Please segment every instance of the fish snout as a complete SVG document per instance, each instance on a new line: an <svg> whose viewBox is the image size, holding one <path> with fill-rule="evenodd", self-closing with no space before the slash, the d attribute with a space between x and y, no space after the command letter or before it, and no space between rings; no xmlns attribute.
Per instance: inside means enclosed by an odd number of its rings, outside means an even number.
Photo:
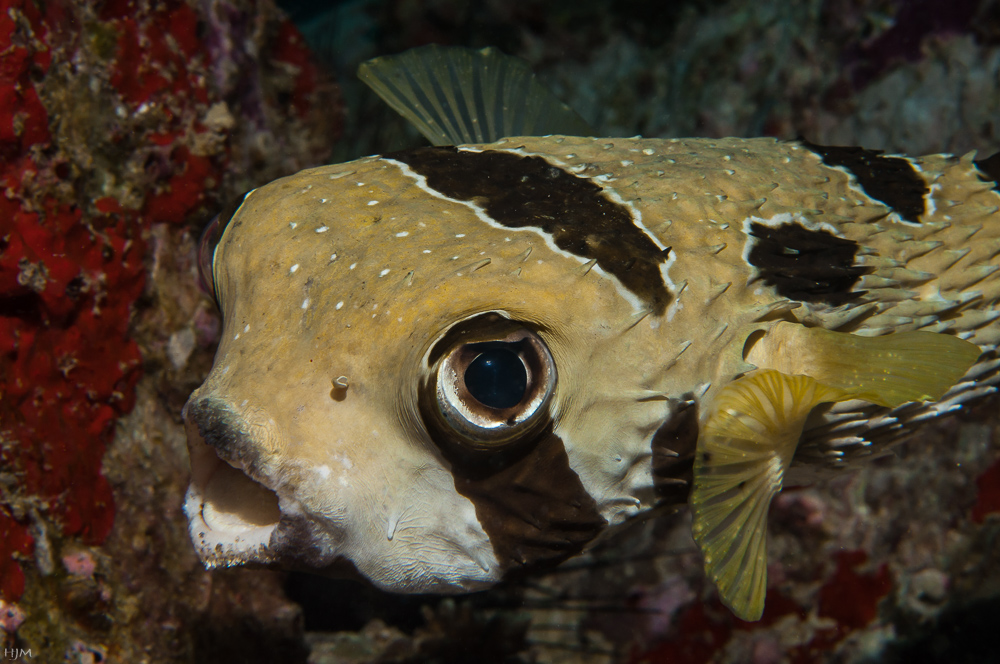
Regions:
<svg viewBox="0 0 1000 664"><path fill-rule="evenodd" d="M329 568L330 573L339 575L338 565L343 566L336 555L341 534L326 522L314 518L290 494L295 490L278 481L276 454L279 448L278 428L262 409L250 407L245 402L238 407L226 400L215 396L200 397L196 394L185 406L184 415L192 473L184 508L189 521L189 533L198 555L207 567L228 567L249 564L278 564L285 567Z"/></svg>
<svg viewBox="0 0 1000 664"><path fill-rule="evenodd" d="M186 429L192 476L185 500L185 512L188 517L190 535L199 556L207 567L225 567L247 563L269 563L275 561L269 542L281 519L279 499L262 467L266 463L256 437L259 427L252 427L232 405L215 397L194 398L186 404L183 413Z"/></svg>

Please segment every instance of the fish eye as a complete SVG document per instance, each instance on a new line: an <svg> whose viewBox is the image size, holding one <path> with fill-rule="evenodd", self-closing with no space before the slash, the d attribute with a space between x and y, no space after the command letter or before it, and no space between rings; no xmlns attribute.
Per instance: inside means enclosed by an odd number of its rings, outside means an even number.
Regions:
<svg viewBox="0 0 1000 664"><path fill-rule="evenodd" d="M215 215L205 228L199 241L197 257L198 265L199 285L204 292L216 300L213 272L213 261L215 248L218 242L219 230L219 215Z"/></svg>
<svg viewBox="0 0 1000 664"><path fill-rule="evenodd" d="M478 330L451 335L449 349L443 352L434 373L434 403L424 420L430 419L431 428L466 451L486 452L509 448L519 442L532 439L549 421L549 406L557 378L555 363L544 341L532 330L494 314L489 314L472 323L491 322Z"/></svg>
<svg viewBox="0 0 1000 664"><path fill-rule="evenodd" d="M220 305L215 285L213 265L215 251L225 230L245 199L253 190L239 196L224 207L222 211L211 220L202 232L198 247L197 260L198 264L199 284L202 290L212 297L216 302L217 306Z"/></svg>

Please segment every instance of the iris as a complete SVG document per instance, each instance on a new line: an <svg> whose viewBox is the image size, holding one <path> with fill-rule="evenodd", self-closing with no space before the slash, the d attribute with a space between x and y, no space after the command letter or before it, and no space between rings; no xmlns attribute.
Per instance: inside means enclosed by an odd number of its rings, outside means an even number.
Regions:
<svg viewBox="0 0 1000 664"><path fill-rule="evenodd" d="M519 404L524 397L527 387L527 373L523 363L517 354L506 348L490 348L478 355L467 367L464 377L467 390L475 399L485 406L496 409L510 408Z"/></svg>

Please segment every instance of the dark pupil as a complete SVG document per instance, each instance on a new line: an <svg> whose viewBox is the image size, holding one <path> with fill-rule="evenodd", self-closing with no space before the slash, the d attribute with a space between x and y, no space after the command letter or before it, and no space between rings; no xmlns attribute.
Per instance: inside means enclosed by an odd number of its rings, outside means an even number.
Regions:
<svg viewBox="0 0 1000 664"><path fill-rule="evenodd" d="M524 366L517 354L505 348L493 348L484 351L473 360L466 369L464 378L466 387L471 395L482 404L490 408L503 409L515 406L521 402L524 397L527 386L527 374Z"/></svg>

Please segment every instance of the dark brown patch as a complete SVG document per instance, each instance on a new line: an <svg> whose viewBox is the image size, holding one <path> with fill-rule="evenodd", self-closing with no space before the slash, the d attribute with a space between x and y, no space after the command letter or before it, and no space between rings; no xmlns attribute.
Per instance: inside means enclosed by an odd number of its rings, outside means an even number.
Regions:
<svg viewBox="0 0 1000 664"><path fill-rule="evenodd" d="M561 439L551 431L551 427L517 456L498 459L499 463L479 462L455 454L453 446L442 445L441 449L451 465L457 491L474 503L478 519L491 542L497 559L505 569L512 571L529 566L554 565L580 552L608 524L598 511L596 503L584 488L579 478L569 465L569 460Z"/></svg>
<svg viewBox="0 0 1000 664"><path fill-rule="evenodd" d="M859 248L856 242L836 236L826 230L810 230L796 223L784 224L773 228L754 222L750 225L750 235L756 239L748 256L749 263L759 270L764 281L784 297L800 301L817 303L821 302L836 306L858 299L865 292L852 290L860 277L871 272L873 268L854 265L855 255Z"/></svg>
<svg viewBox="0 0 1000 664"><path fill-rule="evenodd" d="M648 305L656 315L663 314L672 297L659 268L667 257L644 231L634 224L628 208L608 199L597 184L553 166L540 157L529 157L498 151L471 152L449 147L428 147L388 154L384 157L403 162L426 179L429 187L452 199L473 202L483 208L494 221L508 228L536 228L551 236L557 247L579 257L596 260L597 264Z"/></svg>
<svg viewBox="0 0 1000 664"><path fill-rule="evenodd" d="M907 221L913 223L920 223L920 218L926 211L926 197L930 191L926 183L910 162L903 158L882 156L882 152L858 147L823 146L800 140L801 145L819 155L825 165L845 168L854 175L861 187L868 196L885 204Z"/></svg>
<svg viewBox="0 0 1000 664"><path fill-rule="evenodd" d="M976 168L981 172L980 179L985 182L993 181L994 185L993 189L1000 194L1000 152L982 160L978 160L974 161Z"/></svg>
<svg viewBox="0 0 1000 664"><path fill-rule="evenodd" d="M652 473L655 493L660 505L671 506L683 504L687 502L693 479L693 463L699 431L698 415L699 411L697 403L681 403L673 415L657 431L652 440Z"/></svg>

